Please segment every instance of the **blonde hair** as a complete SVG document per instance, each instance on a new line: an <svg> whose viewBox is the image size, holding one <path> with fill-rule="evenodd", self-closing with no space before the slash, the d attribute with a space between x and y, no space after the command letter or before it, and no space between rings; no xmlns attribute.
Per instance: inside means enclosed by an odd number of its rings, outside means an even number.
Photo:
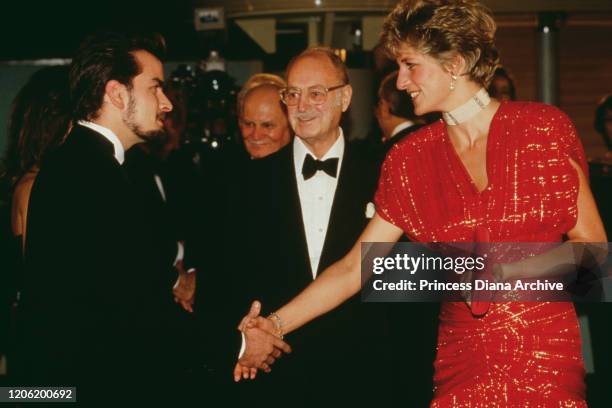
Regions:
<svg viewBox="0 0 612 408"><path fill-rule="evenodd" d="M499 62L498 52L494 42L496 24L489 9L477 1L469 0L404 0L388 15L384 23L381 41L389 57L396 58L403 43L415 48L419 52L434 58L443 66L449 66L453 58L458 54L462 56L466 64L465 75L475 82L487 87Z"/></svg>
<svg viewBox="0 0 612 408"><path fill-rule="evenodd" d="M249 93L255 89L265 85L277 88L279 91L286 87L286 82L284 79L277 75L266 73L259 73L250 77L245 83L237 95L237 111L240 116L242 116L244 105L244 101Z"/></svg>

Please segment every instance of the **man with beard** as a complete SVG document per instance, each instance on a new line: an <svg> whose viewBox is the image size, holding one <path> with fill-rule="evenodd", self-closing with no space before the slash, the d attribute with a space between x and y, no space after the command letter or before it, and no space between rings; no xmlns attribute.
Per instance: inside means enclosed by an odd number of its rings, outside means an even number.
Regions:
<svg viewBox="0 0 612 408"><path fill-rule="evenodd" d="M151 233L122 167L124 152L133 145L156 136L163 129L163 116L173 108L162 89L164 75L156 42L109 32L90 37L82 43L70 66L69 82L74 108L74 126L63 145L43 163L32 191L29 210L28 237L25 253L25 278L22 300L21 332L23 385L51 385L74 386L78 388L78 401L90 405L120 396L138 398L146 394L127 392L127 388L162 378L165 373L156 369L165 366L161 332L166 329L159 312L163 306L154 289L161 274L155 270L160 267L149 254Z"/></svg>

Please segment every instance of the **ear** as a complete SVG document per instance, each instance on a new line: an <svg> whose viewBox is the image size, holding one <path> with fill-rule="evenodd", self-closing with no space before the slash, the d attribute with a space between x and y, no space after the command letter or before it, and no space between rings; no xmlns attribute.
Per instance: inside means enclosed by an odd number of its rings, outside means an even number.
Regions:
<svg viewBox="0 0 612 408"><path fill-rule="evenodd" d="M106 83L105 90L104 101L113 105L117 109L122 111L126 109L128 105L129 99L129 93L126 86L122 84L116 80L111 80Z"/></svg>
<svg viewBox="0 0 612 408"><path fill-rule="evenodd" d="M342 88L342 112L347 112L345 111L349 108L352 97L353 89L352 91L352 86L349 84Z"/></svg>
<svg viewBox="0 0 612 408"><path fill-rule="evenodd" d="M448 72L458 76L464 75L466 67L466 63L464 58L461 54L457 53L456 53L447 68Z"/></svg>

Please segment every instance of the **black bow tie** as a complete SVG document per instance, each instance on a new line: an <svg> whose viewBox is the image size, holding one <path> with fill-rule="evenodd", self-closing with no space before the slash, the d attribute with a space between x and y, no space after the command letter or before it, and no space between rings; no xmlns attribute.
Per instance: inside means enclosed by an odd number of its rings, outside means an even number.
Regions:
<svg viewBox="0 0 612 408"><path fill-rule="evenodd" d="M320 170L325 172L330 176L336 178L337 169L339 158L331 158L324 161L317 160L313 158L309 153L305 159L302 170L302 174L305 180L307 180L314 176L316 172Z"/></svg>

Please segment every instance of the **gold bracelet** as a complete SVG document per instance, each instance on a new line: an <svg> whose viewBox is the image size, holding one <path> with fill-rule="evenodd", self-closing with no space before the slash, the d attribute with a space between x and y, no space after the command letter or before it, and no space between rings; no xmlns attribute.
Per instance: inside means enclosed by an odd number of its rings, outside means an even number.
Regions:
<svg viewBox="0 0 612 408"><path fill-rule="evenodd" d="M279 315L278 314L273 312L268 317L273 323L276 329L277 333L277 337L281 339L282 341L284 338L284 336L282 328L282 321Z"/></svg>

